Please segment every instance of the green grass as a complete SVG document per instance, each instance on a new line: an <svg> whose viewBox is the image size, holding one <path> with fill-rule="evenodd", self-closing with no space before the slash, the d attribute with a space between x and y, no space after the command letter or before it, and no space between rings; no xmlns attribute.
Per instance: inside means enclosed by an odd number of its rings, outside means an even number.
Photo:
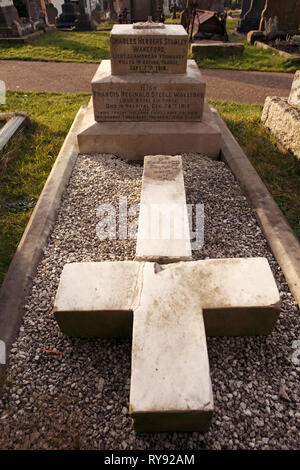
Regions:
<svg viewBox="0 0 300 470"><path fill-rule="evenodd" d="M275 138L261 125L260 120L263 106L256 104L244 104L221 101L210 101L214 104L243 149L254 167L262 179L298 237L300 238L300 160L290 153L277 147Z"/></svg>
<svg viewBox="0 0 300 470"><path fill-rule="evenodd" d="M80 106L88 102L89 94L64 94L24 92L8 92L7 104L0 107L0 112L27 110L32 118L29 128L14 136L0 154L0 283L1 283L37 200L74 117ZM265 183L296 233L300 238L299 211L300 189L300 161L290 154L277 148L273 137L260 125L261 105L244 104L216 101L214 103Z"/></svg>
<svg viewBox="0 0 300 470"><path fill-rule="evenodd" d="M108 59L110 55L109 46L109 39L110 31L76 32L68 32L53 30L27 44L16 44L0 43L0 59L30 60L41 61L74 62L89 62L98 63L103 59Z"/></svg>
<svg viewBox="0 0 300 470"><path fill-rule="evenodd" d="M228 69L235 70L244 70L278 72L295 73L300 67L300 61L287 58L281 56L277 53L271 50L266 50L260 49L251 44L247 43L245 35L236 35L234 32L238 19L227 19L227 30L230 42L235 42L244 43L245 48L243 57L222 57L220 56L208 57L201 59L196 59L197 63L200 68Z"/></svg>
<svg viewBox="0 0 300 470"><path fill-rule="evenodd" d="M1 283L37 200L65 137L81 104L88 102L89 96L84 94L61 95L63 94L7 92L7 104L0 106L0 112L28 110L31 119L29 127L13 137L0 153L0 285Z"/></svg>
<svg viewBox="0 0 300 470"><path fill-rule="evenodd" d="M11 44L3 42L0 43L0 59L30 60L39 61L74 62L85 62L98 63L103 59L107 59L110 57L109 44L109 37L110 33L108 24L106 31L83 32L67 32L55 30L44 35L27 44ZM300 61L295 61L280 56L275 52L267 50L259 49L246 42L246 36L233 35L236 25L237 19L227 19L227 25L230 41L245 43L245 50L243 58L233 57L228 58L218 57L196 59L200 68L215 68L222 69L263 71L284 72L294 72L300 68ZM165 23L180 23L179 14L177 20L167 19Z"/></svg>

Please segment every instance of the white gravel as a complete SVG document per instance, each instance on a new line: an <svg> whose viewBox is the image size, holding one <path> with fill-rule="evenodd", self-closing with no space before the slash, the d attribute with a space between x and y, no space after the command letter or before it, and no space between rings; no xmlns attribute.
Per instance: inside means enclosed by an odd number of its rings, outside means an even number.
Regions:
<svg viewBox="0 0 300 470"><path fill-rule="evenodd" d="M52 314L52 307L62 267L68 262L134 259L135 240L100 241L96 236L96 226L99 221L95 211L101 202L117 203L119 195L127 196L129 205L140 201L142 165L124 162L113 157L98 155L89 156L81 155L78 159L60 209L57 220L34 279L32 291L27 299L20 334L13 347L9 363L9 372L6 387L0 401L0 449L149 449L153 450L224 449L299 449L299 435L296 428L300 416L299 401L299 368L292 360L292 342L300 339L299 315L281 270L274 259L253 213L230 171L224 163L211 161L196 155L184 155L185 180L188 203L205 203L205 243L203 249L193 253L195 259L250 256L267 256L274 273L283 303L280 318L273 333L267 337L207 338L215 405L215 410L210 431L204 434L191 433L135 434L128 414L130 377L131 340L71 339L62 335Z"/></svg>

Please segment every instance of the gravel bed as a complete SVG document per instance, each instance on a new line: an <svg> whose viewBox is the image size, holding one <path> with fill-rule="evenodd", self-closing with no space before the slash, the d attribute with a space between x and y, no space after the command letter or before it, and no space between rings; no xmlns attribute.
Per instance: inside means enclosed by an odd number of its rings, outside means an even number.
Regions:
<svg viewBox="0 0 300 470"><path fill-rule="evenodd" d="M65 193L58 216L33 282L32 292L26 301L24 316L19 336L13 346L6 387L0 401L0 449L149 449L153 450L222 449L296 449L300 447L296 426L300 416L299 403L299 367L292 361L293 341L300 339L299 315L281 270L274 259L254 215L231 172L224 163L189 154L184 156L185 183L188 203L205 203L205 243L203 249L193 252L194 259L234 257L266 256L275 276L282 300L281 314L273 333L267 337L207 338L215 405L215 410L210 430L206 433L135 433L128 413L130 378L131 340L71 339L61 333L52 314L52 307L61 271L65 263L79 261L121 260L135 258L135 240L99 240L96 235L97 218L96 211L99 204L108 203L118 204L119 196L128 196L128 205L140 202L142 164L124 162L112 156L94 155L80 155Z"/></svg>

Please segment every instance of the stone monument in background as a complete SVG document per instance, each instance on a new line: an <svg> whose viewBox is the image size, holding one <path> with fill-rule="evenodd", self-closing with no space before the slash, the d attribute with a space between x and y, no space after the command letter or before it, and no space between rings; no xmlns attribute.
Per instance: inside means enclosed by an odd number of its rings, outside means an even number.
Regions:
<svg viewBox="0 0 300 470"><path fill-rule="evenodd" d="M265 6L266 0L244 0L242 6L242 11L239 23L238 22L237 30L242 33L247 33L253 30L258 30L261 20L262 12Z"/></svg>
<svg viewBox="0 0 300 470"><path fill-rule="evenodd" d="M300 25L300 0L265 0L265 6L262 12L261 19L259 27L260 31L264 31L265 22L272 18L278 17L278 30L285 32L292 31L290 32L297 31Z"/></svg>
<svg viewBox="0 0 300 470"><path fill-rule="evenodd" d="M9 37L18 36L16 28L16 23L21 23L21 21L17 9L15 8L12 0L0 0L0 37Z"/></svg>
<svg viewBox="0 0 300 470"><path fill-rule="evenodd" d="M79 14L78 18L75 22L75 29L79 31L86 31L95 30L96 28L90 17L90 16L87 12L85 6L85 0L79 0Z"/></svg>
<svg viewBox="0 0 300 470"><path fill-rule="evenodd" d="M57 8L52 4L54 3L49 3L47 4L46 5L46 10L49 24L51 25L55 25L58 17L58 12Z"/></svg>
<svg viewBox="0 0 300 470"><path fill-rule="evenodd" d="M181 18L181 23L186 30L191 23L193 15L193 11L196 9L202 10L215 11L219 14L224 13L224 0L187 0L186 7L182 13Z"/></svg>
<svg viewBox="0 0 300 470"><path fill-rule="evenodd" d="M12 0L0 0L0 37L6 38L19 37L23 37L33 33L39 34L38 30L45 30L46 26L46 9L43 11L40 0L32 0L32 3L28 0L21 3L19 13Z"/></svg>
<svg viewBox="0 0 300 470"><path fill-rule="evenodd" d="M65 0L63 4L62 5L62 12L60 16L59 17L59 22L57 26L59 28L70 28L75 26L75 23L79 16L76 10L75 4L70 1L72 0Z"/></svg>

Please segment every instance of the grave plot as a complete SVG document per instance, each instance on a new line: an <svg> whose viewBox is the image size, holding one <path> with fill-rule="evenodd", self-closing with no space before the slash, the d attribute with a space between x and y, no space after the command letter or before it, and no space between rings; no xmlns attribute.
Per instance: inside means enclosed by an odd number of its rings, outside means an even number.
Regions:
<svg viewBox="0 0 300 470"><path fill-rule="evenodd" d="M297 400L297 368L290 361L291 345L299 336L298 314L281 271L271 253L254 215L229 169L221 162L214 162L199 155L183 155L183 164L187 203L203 202L205 211L205 242L203 248L193 251L193 260L251 257L266 257L273 271L282 300L281 313L273 333L266 337L208 337L207 344L214 401L214 414L208 433L187 433L141 434L134 431L128 408L131 370L131 339L81 339L69 337L61 333L52 312L61 272L66 263L134 260L136 244L134 240L99 240L95 232L102 217L96 216L99 204L111 202L118 208L120 195L128 195L128 209L139 201L143 168L106 155L83 155L79 156L60 208L56 222L33 282L33 290L27 299L20 335L13 347L10 362L9 378L11 385L1 398L1 416L6 416L1 422L2 429L0 445L25 448L72 448L79 444L81 448L140 449L261 448L296 448L298 439L296 428ZM280 394L281 387L286 393L290 401L284 400Z"/></svg>
<svg viewBox="0 0 300 470"><path fill-rule="evenodd" d="M78 145L80 151L64 193L52 231L44 248L31 291L26 300L20 334L11 350L8 384L0 403L4 430L0 436L0 447L11 443L12 448L179 449L297 448L297 364L289 358L299 334L297 310L282 273L271 253L253 212L228 167L217 159L221 143L221 133L212 112L204 102L203 83L197 69L190 80L188 63L185 73L162 73L155 63L165 59L169 41L184 45L186 38L173 37L174 29L148 23L126 33L122 40L129 44L147 42L134 58L130 52L121 59L129 65L154 67L149 79L146 70L131 74L100 73L93 82L93 100L85 110L81 129L77 120L69 133L72 144L66 149L73 160ZM172 212L173 229L166 235L163 216L154 224L159 236L149 236L149 209L173 204L178 208ZM189 121L189 91L184 104L177 95L178 76L194 89L195 98L200 100L199 114ZM113 109L106 114L99 103L97 93L112 94ZM191 203L197 211L189 217L189 227L195 227L193 242L187 235L188 208ZM132 101L136 120L126 121L124 98L128 104ZM167 59L166 67L183 64L179 52L177 58ZM157 121L151 121L153 103L158 106ZM142 160L147 153L144 163L125 161L118 157ZM175 228L182 236L173 244ZM158 101L145 100L147 92ZM137 203L143 203L137 219ZM184 105L179 114L175 113L179 104ZM110 337L126 336L132 333L132 339ZM123 121L115 120L115 109ZM166 87L166 79L170 86L170 96ZM140 56L151 51L151 57ZM138 228L137 242L133 236Z"/></svg>
<svg viewBox="0 0 300 470"><path fill-rule="evenodd" d="M76 337L123 337L132 333L132 359L130 397L130 414L133 418L135 429L139 431L206 431L209 427L213 411L213 403L205 334L216 336L238 336L268 334L272 332L280 311L280 297L266 258L244 258L177 263L181 260L192 260L181 156L156 156L145 156L137 238L136 259L141 261L117 263L71 263L64 267L54 305L54 314L63 333ZM140 262L145 259L155 262Z"/></svg>

